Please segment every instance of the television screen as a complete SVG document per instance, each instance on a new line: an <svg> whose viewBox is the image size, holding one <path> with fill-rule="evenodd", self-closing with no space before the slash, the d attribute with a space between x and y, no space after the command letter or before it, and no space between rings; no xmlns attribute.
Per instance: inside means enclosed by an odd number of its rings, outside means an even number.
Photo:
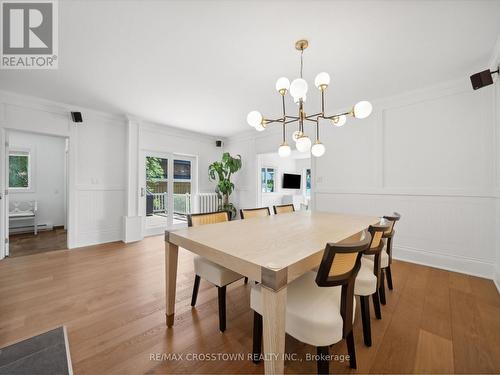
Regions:
<svg viewBox="0 0 500 375"><path fill-rule="evenodd" d="M283 174L283 188L286 189L300 189L301 181L301 175L297 174L285 174L287 173Z"/></svg>

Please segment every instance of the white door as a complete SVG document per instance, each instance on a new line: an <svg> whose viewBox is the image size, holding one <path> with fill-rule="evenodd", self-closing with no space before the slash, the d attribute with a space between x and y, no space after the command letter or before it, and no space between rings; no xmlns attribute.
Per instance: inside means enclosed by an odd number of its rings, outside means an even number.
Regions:
<svg viewBox="0 0 500 375"><path fill-rule="evenodd" d="M187 214L191 213L191 209L193 205L193 195L196 191L196 158L169 153L144 151L142 161L144 167L141 178L141 195L140 204L144 219L143 232L146 236L160 234L165 230L187 226Z"/></svg>

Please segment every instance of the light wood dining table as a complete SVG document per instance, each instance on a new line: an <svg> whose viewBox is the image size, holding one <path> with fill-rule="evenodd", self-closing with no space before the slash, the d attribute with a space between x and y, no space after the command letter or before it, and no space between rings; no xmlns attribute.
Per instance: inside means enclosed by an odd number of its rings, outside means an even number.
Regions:
<svg viewBox="0 0 500 375"><path fill-rule="evenodd" d="M172 327L174 323L178 247L182 247L262 284L263 325L263 350L265 361L265 374L284 373L285 328L287 284L320 264L326 243L346 241L371 225L380 221L377 217L306 211L296 212L242 220L238 220L165 232L166 310L167 327Z"/></svg>

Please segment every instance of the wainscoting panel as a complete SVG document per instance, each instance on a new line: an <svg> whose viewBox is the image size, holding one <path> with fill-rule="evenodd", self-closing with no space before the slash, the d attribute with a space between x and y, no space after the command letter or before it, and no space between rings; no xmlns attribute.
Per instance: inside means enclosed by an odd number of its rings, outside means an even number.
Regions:
<svg viewBox="0 0 500 375"><path fill-rule="evenodd" d="M426 188L451 189L455 188L484 190L493 186L494 162L492 157L494 150L494 118L492 110L492 98L491 91L472 92L468 91L435 99L383 110L383 148L384 186L391 188Z"/></svg>
<svg viewBox="0 0 500 375"><path fill-rule="evenodd" d="M86 246L99 243L122 240L123 236L123 218L125 211L123 203L125 198L125 189L111 188L101 187L101 189L84 187L77 189L77 199L78 205L77 214L77 223L78 231L76 241L76 247Z"/></svg>
<svg viewBox="0 0 500 375"><path fill-rule="evenodd" d="M350 194L320 192L316 194L316 210L381 216L397 211L403 215L402 220L397 224L394 257L415 262L485 277L492 278L494 270L495 248L495 214L495 202L494 198L395 195Z"/></svg>

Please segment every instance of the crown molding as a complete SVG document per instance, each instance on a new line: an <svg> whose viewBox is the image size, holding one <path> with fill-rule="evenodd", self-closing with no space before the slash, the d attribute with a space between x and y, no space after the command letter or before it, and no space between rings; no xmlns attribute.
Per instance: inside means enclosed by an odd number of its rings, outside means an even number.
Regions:
<svg viewBox="0 0 500 375"><path fill-rule="evenodd" d="M126 116L114 113L109 113L89 108L71 104L53 101L33 96L26 95L4 90L0 90L0 102L21 107L40 110L64 116L69 116L69 112L74 111L79 111L89 115L106 119L112 121L117 121L125 123L126 119Z"/></svg>

